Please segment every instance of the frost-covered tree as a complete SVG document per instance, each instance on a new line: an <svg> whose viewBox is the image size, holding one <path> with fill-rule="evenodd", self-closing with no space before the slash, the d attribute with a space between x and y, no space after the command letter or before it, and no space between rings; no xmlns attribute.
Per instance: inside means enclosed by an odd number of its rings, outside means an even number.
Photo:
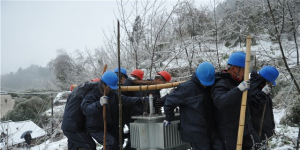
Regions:
<svg viewBox="0 0 300 150"><path fill-rule="evenodd" d="M130 37L129 38L130 43L133 56L135 57L133 57L135 60L135 68L139 68L139 63L140 65L139 58L140 57L138 57L141 50L140 50L144 44L140 44L144 41L144 30L142 25L142 21L139 15L135 18L135 20L132 28L132 32Z"/></svg>
<svg viewBox="0 0 300 150"><path fill-rule="evenodd" d="M300 23L300 2L296 2L296 0L290 0L286 1L287 10L288 10L287 20L287 24L289 24L287 28L288 35L290 35L291 36L287 38L290 40L290 39L294 39L293 40L295 44L296 51L297 57L297 61L296 63L299 67L299 51L298 40L297 36L299 35L299 28L298 30Z"/></svg>
<svg viewBox="0 0 300 150"><path fill-rule="evenodd" d="M115 16L120 19L121 35L121 58L122 66L130 70L137 69L144 69L146 76L151 76L152 70L157 71L157 67L160 68L165 66L157 65L157 62L161 59L166 55L161 53L167 53L164 44L168 42L168 38L163 38L171 35L170 28L167 27L169 23L167 21L171 13L166 13L164 1L132 1L134 2L119 0L118 3L118 14ZM112 46L116 52L116 48L117 43L105 43L105 49L110 49L110 53L113 52ZM116 29L115 29L107 39L116 41ZM126 10L132 10L128 12ZM125 9L129 7L129 9Z"/></svg>
<svg viewBox="0 0 300 150"><path fill-rule="evenodd" d="M52 60L48 63L49 68L54 71L56 76L56 80L55 84L61 89L64 90L68 90L71 84L79 84L83 82L91 79L88 75L90 74L90 70L87 68L85 68L85 66L80 59L85 59L78 57L76 60L69 55L66 51L62 50L58 50L58 54L56 58Z"/></svg>

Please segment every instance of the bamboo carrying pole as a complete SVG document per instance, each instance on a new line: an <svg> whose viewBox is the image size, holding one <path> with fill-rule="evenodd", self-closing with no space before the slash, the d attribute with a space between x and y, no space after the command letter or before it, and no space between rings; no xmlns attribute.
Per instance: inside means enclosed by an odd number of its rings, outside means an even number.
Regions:
<svg viewBox="0 0 300 150"><path fill-rule="evenodd" d="M155 90L166 88L176 87L181 83L186 82L184 81L179 81L181 82L176 82L161 84L151 85L131 86L121 86L121 91L140 91Z"/></svg>
<svg viewBox="0 0 300 150"><path fill-rule="evenodd" d="M103 150L106 150L106 127L107 129L106 124L106 105L103 105L103 116L104 128L103 143ZM107 64L105 64L102 74L102 76L105 72L107 68ZM106 96L106 86L104 89L103 96Z"/></svg>
<svg viewBox="0 0 300 150"><path fill-rule="evenodd" d="M242 99L240 115L239 124L238 132L237 143L236 150L241 150L242 148L243 136L244 132L245 116L246 109L247 99L248 90L247 90L243 92ZM246 45L246 58L245 62L244 77L244 81L245 81L249 80L249 76L250 62L251 42L251 35L249 35L247 36Z"/></svg>
<svg viewBox="0 0 300 150"><path fill-rule="evenodd" d="M141 80L133 80L133 84L136 85L149 85L160 84L164 84L164 81L157 81L153 80L155 81Z"/></svg>

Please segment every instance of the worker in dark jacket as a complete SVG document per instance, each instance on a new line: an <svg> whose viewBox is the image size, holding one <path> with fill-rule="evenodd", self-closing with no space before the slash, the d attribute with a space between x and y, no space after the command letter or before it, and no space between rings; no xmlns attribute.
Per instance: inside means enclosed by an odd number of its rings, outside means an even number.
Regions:
<svg viewBox="0 0 300 150"><path fill-rule="evenodd" d="M121 93L127 96L143 97L148 96L150 95L148 94L152 94L154 98L154 103L158 103L157 104L162 106L164 101L159 101L161 97L160 94L160 90L152 90L150 91L145 91L127 92L123 92ZM143 77L143 73L141 70L137 69L131 73L131 77L125 80L124 84L122 85L127 86L135 86L134 81L137 80L141 80ZM158 72L154 79L149 79L146 81L154 81L157 83L163 84L170 81L171 79L171 75L166 71L162 71ZM142 115L146 112L149 111L147 105L140 105L132 108L130 117L131 116L138 116ZM131 120L128 122L133 122L133 120L132 119L128 119ZM155 113L159 113L158 111Z"/></svg>
<svg viewBox="0 0 300 150"><path fill-rule="evenodd" d="M217 128L223 142L224 148L227 150L235 150L236 148L238 132L241 104L242 94L244 90L249 90L250 86L250 81L242 81L244 76L245 58L245 52L236 52L231 54L228 60L228 71L224 71L216 74L216 81L211 90L212 96L215 106L215 117ZM247 110L245 122L243 142L243 149L249 150L255 147L255 143L259 142L259 138L257 134L254 130L251 121L248 108Z"/></svg>
<svg viewBox="0 0 300 150"><path fill-rule="evenodd" d="M164 110L166 117L164 123L165 126L168 126L174 118L174 110L178 105L180 109L180 125L181 139L185 142L189 142L194 150L207 150L216 149L221 150L223 149L221 140L219 138L213 123L213 103L210 96L210 87L215 81L215 72L214 67L211 63L207 62L203 62L197 67L196 71L193 75L191 80L185 82L180 84L173 92L168 95L164 104Z"/></svg>
<svg viewBox="0 0 300 150"><path fill-rule="evenodd" d="M127 78L128 78L126 69L121 67L120 69L121 75L120 73L121 77L121 81L120 79L122 86ZM119 68L115 68L114 72L115 72L118 77Z"/></svg>
<svg viewBox="0 0 300 150"><path fill-rule="evenodd" d="M158 72L154 79L154 81L163 82L160 84L163 84L169 82L172 78L170 74L166 71L161 71L159 72ZM155 100L156 105L163 106L165 102L166 98L168 94L167 94L163 97L161 97L160 92L160 90L159 90L150 91L153 93L155 99L156 96L156 102ZM160 111L156 111L155 113L161 113Z"/></svg>
<svg viewBox="0 0 300 150"><path fill-rule="evenodd" d="M138 116L143 115L144 108L145 104L140 104L140 105L128 107L123 109L124 114L127 114L125 115L124 116L123 125L126 125L130 131L130 125L128 124L132 122L135 120L130 117L133 116ZM135 86L135 84L133 82L136 80L140 81L143 80L144 73L143 71L139 69L136 69L131 72L130 77L129 77L124 81L123 85L126 86ZM123 95L133 97L143 97L146 95L142 92L144 91L137 91L133 92L122 92ZM127 150L134 150L134 148L131 148L130 133L130 132L124 136L124 138L128 138L126 146L124 149Z"/></svg>
<svg viewBox="0 0 300 150"><path fill-rule="evenodd" d="M123 85L126 86L134 86L134 85L133 81L136 80L142 80L144 75L144 73L143 71L139 69L136 69L131 72L130 77L129 77L125 80ZM142 103L141 105L135 106L130 110L130 114L132 114L129 116L136 116L143 115L144 106ZM144 97L143 91L136 91L134 92L122 92L122 94L126 96L137 97Z"/></svg>
<svg viewBox="0 0 300 150"><path fill-rule="evenodd" d="M90 135L86 134L85 129L85 117L81 109L81 103L86 94L93 89L98 86L99 82L87 82L85 83L80 85L73 89L71 94L68 96L63 117L61 129L62 129L64 134L68 139L68 149L70 150L74 150L80 148L84 149L85 150L95 150L96 148L96 144Z"/></svg>
<svg viewBox="0 0 300 150"><path fill-rule="evenodd" d="M118 79L117 75L111 71L106 71L103 75L100 80L99 86L94 88L92 91L87 94L81 104L81 108L83 112L86 117L86 122L85 124L87 132L96 140L103 145L104 124L103 119L103 105L106 105L106 114L107 128L106 143L109 150L115 150L119 149L119 110L118 97L117 93L112 90L117 90L118 86L117 85ZM137 97L128 97L122 96L122 106L124 107L141 104L145 99Z"/></svg>
<svg viewBox="0 0 300 150"><path fill-rule="evenodd" d="M130 110L131 112L132 107L123 107L122 112L122 127L126 126L124 125L126 124L129 129L130 114ZM125 143L126 142L125 139L128 139L126 144L126 148L125 146L124 150L131 149L131 145L129 141L130 135L129 130L125 131L127 132L123 132L122 139L122 141ZM123 86L125 81L128 79L127 73L126 69L121 67L120 70L121 75L120 73L121 78L120 83L121 81L121 86ZM119 68L115 68L114 72L115 72L118 77L119 77L118 71L119 73Z"/></svg>
<svg viewBox="0 0 300 150"><path fill-rule="evenodd" d="M272 100L270 94L272 86L273 85L271 84L276 85L276 80L279 75L279 74L278 70L274 67L270 66L264 66L259 72L259 74L255 71L251 73L251 77L250 81L251 85L251 89L249 95L249 107L253 126L256 131L260 136L261 140L265 140L273 135L275 127L274 117L273 113L273 109Z"/></svg>
<svg viewBox="0 0 300 150"><path fill-rule="evenodd" d="M32 138L30 133L28 131L24 137L26 143L28 148L30 147L31 142Z"/></svg>
<svg viewBox="0 0 300 150"><path fill-rule="evenodd" d="M163 107L165 100L166 96L162 97L161 98L160 90L152 90L148 91L145 91L146 96L149 96L151 93L153 97L153 104L155 107L156 108L154 113L157 114L161 114L161 109L159 108ZM153 79L149 79L147 80L152 81L156 82L158 84L164 84L168 82L172 79L171 75L166 71L161 71L159 72L155 75L154 80ZM149 109L148 112L149 114Z"/></svg>
<svg viewBox="0 0 300 150"><path fill-rule="evenodd" d="M126 86L134 86L134 85L133 81L136 80L143 80L144 73L143 71L139 69L136 69L132 71L130 75L130 77L129 77L124 81L123 85ZM143 95L139 92L122 92L123 95L128 96L141 96Z"/></svg>

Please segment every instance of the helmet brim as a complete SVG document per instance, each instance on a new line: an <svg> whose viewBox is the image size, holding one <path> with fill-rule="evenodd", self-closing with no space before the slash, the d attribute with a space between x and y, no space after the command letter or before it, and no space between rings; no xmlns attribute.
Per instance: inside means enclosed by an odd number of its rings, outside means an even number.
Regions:
<svg viewBox="0 0 300 150"><path fill-rule="evenodd" d="M215 81L215 77L210 81L201 81L200 79L201 84L205 86L209 86L213 85Z"/></svg>
<svg viewBox="0 0 300 150"><path fill-rule="evenodd" d="M117 84L116 86L111 86L109 85L110 88L114 90L117 90L118 88Z"/></svg>
<svg viewBox="0 0 300 150"><path fill-rule="evenodd" d="M276 81L275 81L272 83L275 87L277 85Z"/></svg>

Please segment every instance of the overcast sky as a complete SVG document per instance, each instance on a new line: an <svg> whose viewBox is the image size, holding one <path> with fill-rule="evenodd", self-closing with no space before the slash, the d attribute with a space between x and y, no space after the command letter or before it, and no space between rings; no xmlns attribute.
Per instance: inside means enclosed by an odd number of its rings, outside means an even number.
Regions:
<svg viewBox="0 0 300 150"><path fill-rule="evenodd" d="M57 54L56 51L59 49L64 49L69 52L73 52L77 49L81 50L90 49L92 50L100 47L103 39L103 30L107 30L112 28L117 20L114 15L114 11L117 12L117 4L115 0L81 1L25 1L21 0L17 1L5 0L1 0L1 74L6 74L11 72L15 72L21 67L24 69L28 67L32 64L36 64L45 67L50 60L55 58ZM198 0L195 4L207 4L210 0ZM176 3L176 1L168 1L170 7Z"/></svg>

